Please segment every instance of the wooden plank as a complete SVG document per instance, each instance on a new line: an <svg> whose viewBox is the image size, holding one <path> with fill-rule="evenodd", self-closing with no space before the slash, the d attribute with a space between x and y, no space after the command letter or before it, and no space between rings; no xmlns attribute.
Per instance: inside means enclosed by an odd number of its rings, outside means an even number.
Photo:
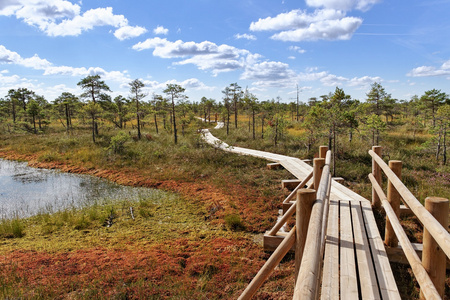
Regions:
<svg viewBox="0 0 450 300"><path fill-rule="evenodd" d="M372 212L371 203L367 201L362 201L361 206L363 214L364 222L366 226L366 232L369 242L371 250L380 290L383 299L401 299L389 262L384 246L384 245L378 230L375 219Z"/></svg>
<svg viewBox="0 0 450 300"><path fill-rule="evenodd" d="M284 179L286 180L282 180L281 183L282 188L285 188L291 191L295 189L302 181L298 179Z"/></svg>
<svg viewBox="0 0 450 300"><path fill-rule="evenodd" d="M360 204L357 202L350 202L351 207L354 239L356 254L361 295L362 299L381 299L376 276L371 256L369 243L365 231L365 227Z"/></svg>
<svg viewBox="0 0 450 300"><path fill-rule="evenodd" d="M268 163L267 166L268 169L271 170L281 169L282 167L283 166L279 163L277 162L275 163Z"/></svg>
<svg viewBox="0 0 450 300"><path fill-rule="evenodd" d="M351 190L339 183L335 181L332 181L332 190L337 191L339 191L346 195L342 198L340 199L350 199L360 201L368 201L368 200Z"/></svg>
<svg viewBox="0 0 450 300"><path fill-rule="evenodd" d="M409 263L402 248L400 241L398 247L394 248L387 247L386 250L390 263L391 262L399 263L409 265ZM424 244L416 243L412 243L412 246L416 252L420 259L422 257L423 245ZM450 259L447 258L447 262L446 267L447 270L450 270Z"/></svg>
<svg viewBox="0 0 450 300"><path fill-rule="evenodd" d="M358 290L356 269L354 252L353 233L352 231L351 214L349 201L340 201L340 287L341 299L358 299Z"/></svg>
<svg viewBox="0 0 450 300"><path fill-rule="evenodd" d="M267 231L263 237L263 247L265 251L275 251L277 248L288 234L288 233L283 232L279 232L274 236L269 235ZM294 251L294 247L289 251Z"/></svg>
<svg viewBox="0 0 450 300"><path fill-rule="evenodd" d="M326 239L325 246L324 262L322 284L321 299L339 299L339 201L330 200L329 213Z"/></svg>

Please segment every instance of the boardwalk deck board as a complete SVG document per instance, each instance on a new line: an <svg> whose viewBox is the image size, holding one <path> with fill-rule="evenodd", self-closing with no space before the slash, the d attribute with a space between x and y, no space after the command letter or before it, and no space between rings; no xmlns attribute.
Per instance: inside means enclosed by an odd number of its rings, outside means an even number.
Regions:
<svg viewBox="0 0 450 300"><path fill-rule="evenodd" d="M370 202L361 202L361 207L363 212L364 220L366 227L366 233L368 237L377 275L380 290L383 299L401 299L398 290L383 243L376 225L375 219L373 215Z"/></svg>
<svg viewBox="0 0 450 300"><path fill-rule="evenodd" d="M325 300L332 299L339 299L339 276L339 202L334 200L330 200L328 227L325 249L323 274L321 299Z"/></svg>
<svg viewBox="0 0 450 300"><path fill-rule="evenodd" d="M360 286L362 299L381 299L373 263L369 243L365 231L364 218L363 220L362 210L359 202L350 202L352 214L352 221L354 236L354 241Z"/></svg>
<svg viewBox="0 0 450 300"><path fill-rule="evenodd" d="M400 297L384 246L373 215L371 204L368 200L332 179L330 194L330 204L325 246L321 299L400 299ZM223 150L241 155L248 155L265 159L280 164L300 181L305 178L312 172L312 166L297 158L255 150L230 146L216 138L205 129L202 133L206 142ZM272 247L280 243L284 235L280 233L275 238L265 235L264 240L270 242Z"/></svg>
<svg viewBox="0 0 450 300"><path fill-rule="evenodd" d="M340 241L339 245L340 249L340 294L342 299L358 299L358 289L354 247L352 226L351 219L350 201L340 201Z"/></svg>

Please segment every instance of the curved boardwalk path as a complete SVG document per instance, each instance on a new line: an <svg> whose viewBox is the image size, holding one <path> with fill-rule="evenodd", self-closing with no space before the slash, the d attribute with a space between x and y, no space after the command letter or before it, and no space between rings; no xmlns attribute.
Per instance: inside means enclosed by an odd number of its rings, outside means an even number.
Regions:
<svg viewBox="0 0 450 300"><path fill-rule="evenodd" d="M330 201L328 223L326 237L321 288L321 299L400 299L400 297L384 246L373 215L371 204L368 200L332 179L330 194ZM215 147L221 150L242 155L247 155L257 157L280 164L300 181L304 180L312 171L313 167L300 159L292 157L261 151L231 146L214 137L209 130L203 129L202 134L205 141ZM281 241L284 237L281 233L276 235ZM219 123L216 128L220 128L224 125Z"/></svg>

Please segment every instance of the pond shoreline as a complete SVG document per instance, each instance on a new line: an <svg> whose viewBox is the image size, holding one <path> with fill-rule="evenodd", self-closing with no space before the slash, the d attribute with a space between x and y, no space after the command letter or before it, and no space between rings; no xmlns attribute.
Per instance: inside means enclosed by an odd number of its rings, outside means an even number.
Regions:
<svg viewBox="0 0 450 300"><path fill-rule="evenodd" d="M216 206L218 202L222 207L228 206L228 202L231 200L229 196L205 182L173 180L159 180L143 175L143 170L127 168L116 170L73 165L68 162L52 161L54 162L43 162L38 160L39 155L27 154L20 154L13 151L5 151L0 149L0 158L22 162L28 162L28 166L35 168L40 168L54 170L59 170L62 172L77 174L85 174L105 179L120 185L135 187L140 187L158 189L169 192L174 192L192 201L199 201L208 209ZM212 223L219 223L223 224L222 211L217 211L215 220Z"/></svg>

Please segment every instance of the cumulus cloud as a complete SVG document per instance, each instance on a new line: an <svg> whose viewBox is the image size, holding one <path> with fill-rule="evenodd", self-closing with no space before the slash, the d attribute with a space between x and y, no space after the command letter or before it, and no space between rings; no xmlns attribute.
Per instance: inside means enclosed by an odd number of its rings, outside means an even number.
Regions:
<svg viewBox="0 0 450 300"><path fill-rule="evenodd" d="M422 66L415 68L408 73L407 76L414 77L423 77L442 76L446 76L450 75L450 60L449 60L445 62L439 67L429 66Z"/></svg>
<svg viewBox="0 0 450 300"><path fill-rule="evenodd" d="M155 38L151 38L136 44L132 47L135 50L140 51L148 49L153 49L153 55L158 57L170 59L181 58L184 60L174 62L174 65L180 65L193 64L202 70L212 70L213 74L216 75L221 72L225 72L235 70L243 67L245 63L245 58L250 54L248 50L243 50L227 45L218 45L212 42L204 41L199 43L193 42L186 42L179 40L173 42L157 37Z"/></svg>
<svg viewBox="0 0 450 300"><path fill-rule="evenodd" d="M153 30L154 34L159 35L167 35L169 32L170 31L162 26L158 26Z"/></svg>
<svg viewBox="0 0 450 300"><path fill-rule="evenodd" d="M49 36L77 36L84 32L99 26L109 26L119 28L114 34L120 40L138 36L146 32L146 29L138 26L134 27L128 26L128 20L122 15L117 15L113 13L112 7L90 9L82 14L80 5L71 3L70 1L62 0L49 0L45 1L39 0L9 0L0 2L0 15L10 16L14 16L18 19L22 19L26 24L36 27Z"/></svg>
<svg viewBox="0 0 450 300"><path fill-rule="evenodd" d="M326 9L322 10L317 10L311 14L310 14L303 10L293 10L287 13L282 13L274 17L269 17L264 19L260 19L256 22L252 22L250 26L250 31L274 31L285 30L295 28L303 28L308 26L312 23L320 22L326 20L334 20L343 18L345 15L345 13L341 11L330 9Z"/></svg>
<svg viewBox="0 0 450 300"><path fill-rule="evenodd" d="M122 15L114 15L110 6L106 8L100 8L88 10L82 15L75 16L73 19L66 19L59 23L50 22L50 23L41 25L46 33L51 36L78 36L84 31L90 30L98 26L107 26L120 27L127 26L128 22L126 18Z"/></svg>
<svg viewBox="0 0 450 300"><path fill-rule="evenodd" d="M110 80L121 83L126 82L127 84L130 80L129 76L126 71L107 71L98 67L92 67L88 68L82 67L77 68L68 66L56 66L47 60L41 58L36 54L29 58L24 58L19 54L6 48L2 45L0 45L0 63L19 65L27 68L31 68L37 70L42 70L44 75L48 76L53 75L60 75L78 77L83 77L91 75L101 75L106 80Z"/></svg>
<svg viewBox="0 0 450 300"><path fill-rule="evenodd" d="M353 87L366 88L375 82L381 82L384 80L380 77L376 76L375 77L367 76L349 78L342 76L331 74L326 71L317 71L317 68L311 68L306 70L306 72L298 74L300 81L319 81L325 86L333 87L338 86L346 86Z"/></svg>
<svg viewBox="0 0 450 300"><path fill-rule="evenodd" d="M250 30L255 31L282 31L274 35L270 38L277 40L298 42L303 41L328 40L346 40L350 39L354 32L359 28L362 23L362 19L354 17L346 17L342 10L328 9L319 9L310 14L305 11L299 10L294 10L287 13L282 13L275 17L269 17L264 19L260 19L256 22L251 23Z"/></svg>
<svg viewBox="0 0 450 300"><path fill-rule="evenodd" d="M51 66L51 64L48 60L39 58L36 53L33 57L27 58L23 58L16 52L7 49L2 45L0 45L0 63L4 63L20 65L25 67L32 68L38 70L43 70L46 68Z"/></svg>
<svg viewBox="0 0 450 300"><path fill-rule="evenodd" d="M254 81L254 85L261 87L292 87L297 82L298 76L294 71L289 68L289 65L281 62L267 61L247 66L240 78L246 80L250 80Z"/></svg>
<svg viewBox="0 0 450 300"><path fill-rule="evenodd" d="M353 17L348 17L338 20L328 20L310 24L307 28L302 28L294 30L284 31L274 35L271 38L276 40L297 42L302 41L331 40L347 40L351 38L353 34L359 27L362 23L361 19Z"/></svg>
<svg viewBox="0 0 450 300"><path fill-rule="evenodd" d="M237 39L244 39L251 40L255 40L257 39L256 36L248 34L236 34L234 37Z"/></svg>
<svg viewBox="0 0 450 300"><path fill-rule="evenodd" d="M374 5L380 2L382 0L306 0L306 5L313 7L322 7L326 8L343 10L348 11L355 9L363 11L367 11Z"/></svg>

